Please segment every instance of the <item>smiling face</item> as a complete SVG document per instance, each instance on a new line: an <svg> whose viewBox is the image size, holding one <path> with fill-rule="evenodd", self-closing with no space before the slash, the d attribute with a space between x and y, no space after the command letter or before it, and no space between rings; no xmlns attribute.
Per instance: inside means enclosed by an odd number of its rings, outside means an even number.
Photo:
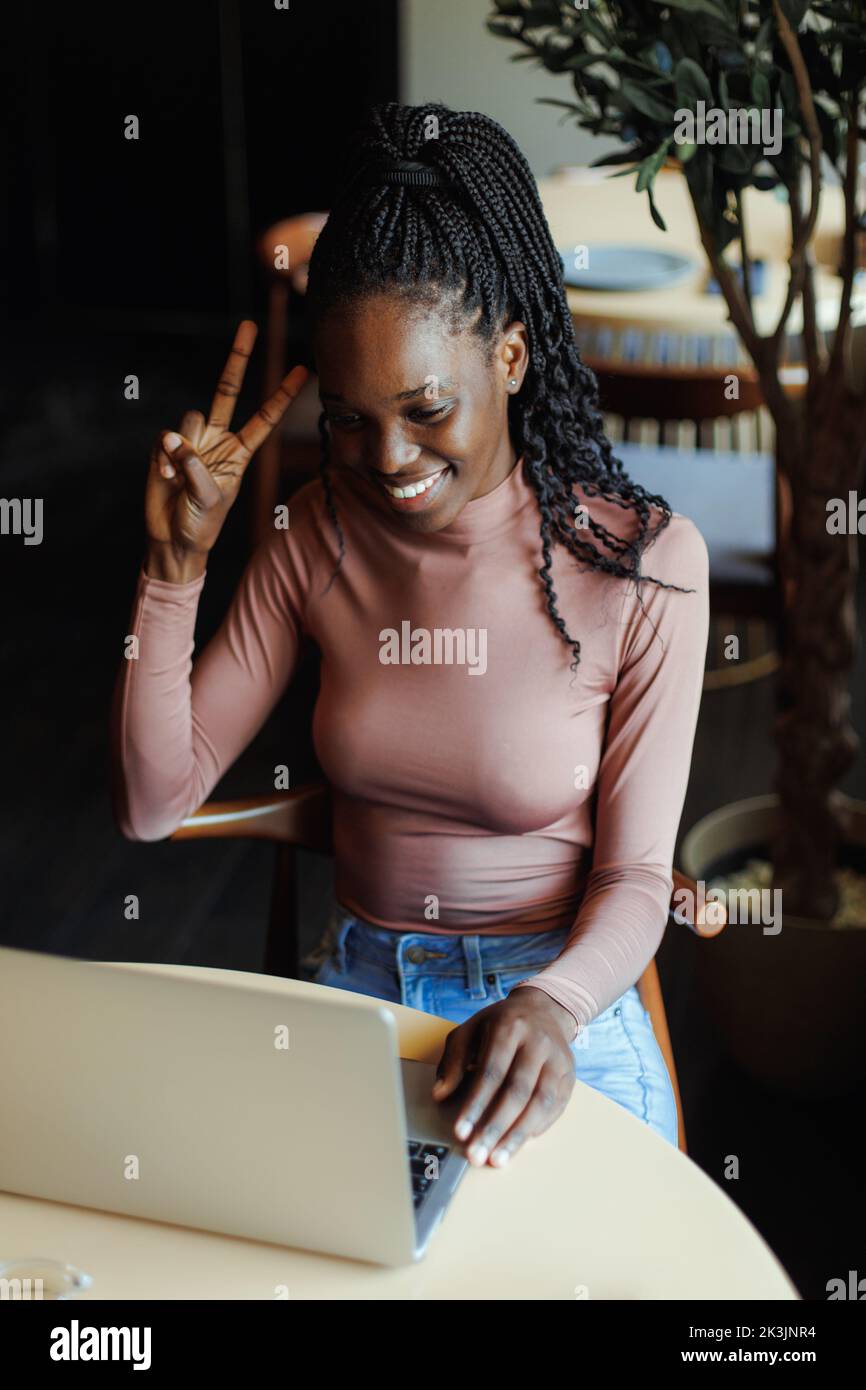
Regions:
<svg viewBox="0 0 866 1390"><path fill-rule="evenodd" d="M415 531L436 531L454 521L466 503L491 491L509 475L517 459L508 431L507 399L520 389L528 362L526 331L522 323L509 323L490 344L466 327L456 333L448 313L412 305L399 296L375 295L329 311L316 330L314 343L321 398L331 434L331 458L335 467L349 470L370 501Z"/></svg>

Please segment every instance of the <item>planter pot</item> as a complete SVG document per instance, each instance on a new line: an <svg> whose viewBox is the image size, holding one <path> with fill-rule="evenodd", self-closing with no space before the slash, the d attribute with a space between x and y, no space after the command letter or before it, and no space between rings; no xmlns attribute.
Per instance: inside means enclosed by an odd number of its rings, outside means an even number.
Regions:
<svg viewBox="0 0 866 1390"><path fill-rule="evenodd" d="M765 930L766 922L729 923L716 938L695 942L699 986L705 1006L731 1057L757 1082L775 1092L806 1099L843 1095L866 1079L866 930L857 928L832 929L814 920L783 913L779 933ZM767 858L779 802L774 794L728 804L698 822L685 837L680 858L684 872L699 882L741 868L748 858ZM866 803L840 797L851 823L840 862L866 872Z"/></svg>

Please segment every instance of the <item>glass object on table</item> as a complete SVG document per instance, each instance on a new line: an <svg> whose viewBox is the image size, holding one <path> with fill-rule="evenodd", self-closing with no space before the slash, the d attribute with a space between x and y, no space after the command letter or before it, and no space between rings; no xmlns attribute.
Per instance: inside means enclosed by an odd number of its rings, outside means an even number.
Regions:
<svg viewBox="0 0 866 1390"><path fill-rule="evenodd" d="M13 1259L0 1263L0 1301L71 1300L93 1284L92 1276L70 1264L42 1256L31 1256Z"/></svg>

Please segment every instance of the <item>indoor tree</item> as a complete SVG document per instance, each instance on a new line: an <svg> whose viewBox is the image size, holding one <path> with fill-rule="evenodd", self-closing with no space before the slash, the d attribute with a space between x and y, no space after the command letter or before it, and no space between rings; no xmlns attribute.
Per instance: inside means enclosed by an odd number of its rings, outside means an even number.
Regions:
<svg viewBox="0 0 866 1390"><path fill-rule="evenodd" d="M775 887L782 889L786 912L823 919L833 917L837 896L834 874L845 829L843 805L835 786L856 758L859 742L851 723L849 686L857 639L855 603L857 536L832 524L836 501L858 490L863 474L866 391L850 379L851 302L862 213L858 205L858 137L866 136L861 100L866 82L866 13L860 0L611 0L498 0L487 27L521 46L512 61L535 60L573 82L572 100L548 103L565 108L581 128L622 140L629 148L594 162L599 165L622 164L637 175L636 189L647 193L653 221L664 231L663 211L654 199L654 181L662 166L678 160L688 186L702 244L738 334L753 363L775 428L777 469L790 498L791 516L779 556L785 616L777 725L779 815L772 853ZM785 303L770 333L756 329L743 190L750 185L787 196L791 244ZM822 183L831 165L845 190L839 319L826 345L817 325L813 241ZM779 151L764 154L765 143L682 143L681 111L697 109L701 100L709 110L780 111ZM785 327L796 303L801 305L806 389L797 397L784 388L780 373ZM730 243L739 243L740 269L724 253Z"/></svg>

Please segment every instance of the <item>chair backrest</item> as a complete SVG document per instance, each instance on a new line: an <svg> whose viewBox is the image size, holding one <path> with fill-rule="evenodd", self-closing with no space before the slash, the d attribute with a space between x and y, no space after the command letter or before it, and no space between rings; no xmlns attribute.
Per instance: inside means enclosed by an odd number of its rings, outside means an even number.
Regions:
<svg viewBox="0 0 866 1390"><path fill-rule="evenodd" d="M584 361L597 375L602 411L622 417L624 438L629 440L633 421L645 419L658 421L660 426L672 421L693 421L698 425L704 421L757 411L763 404L763 396L756 372L741 365L726 367L689 367L596 359L584 356ZM737 395L732 397L729 387L732 373L737 377Z"/></svg>
<svg viewBox="0 0 866 1390"><path fill-rule="evenodd" d="M326 212L309 212L285 219L269 227L258 239L256 246L259 259L268 278L268 307L262 396L265 400L276 391L288 367L286 357L287 327L293 293L304 294L306 287L308 263L316 240L327 218ZM270 434L260 450L251 477L251 499L252 543L254 547L262 542L273 527L274 507L283 499L281 485L281 430L277 429ZM315 470L319 449L317 439L314 447L300 443L294 448L306 448L311 470Z"/></svg>
<svg viewBox="0 0 866 1390"><path fill-rule="evenodd" d="M245 838L270 840L284 846L325 854L333 853L331 817L331 792L327 781L315 781L292 790L265 796L206 803L183 822L170 838L174 840L201 838ZM673 868L672 910L676 900L679 918L701 937L715 937L723 928L726 922L714 912L708 922L705 907L698 909L696 922L693 906L698 904L697 884L679 871ZM685 893L685 899L676 895Z"/></svg>
<svg viewBox="0 0 866 1390"><path fill-rule="evenodd" d="M316 241L327 220L328 213L320 211L299 214L279 221L266 229L258 239L256 246L259 258L268 274L279 279L289 279L296 290L303 293L306 287L306 270Z"/></svg>

